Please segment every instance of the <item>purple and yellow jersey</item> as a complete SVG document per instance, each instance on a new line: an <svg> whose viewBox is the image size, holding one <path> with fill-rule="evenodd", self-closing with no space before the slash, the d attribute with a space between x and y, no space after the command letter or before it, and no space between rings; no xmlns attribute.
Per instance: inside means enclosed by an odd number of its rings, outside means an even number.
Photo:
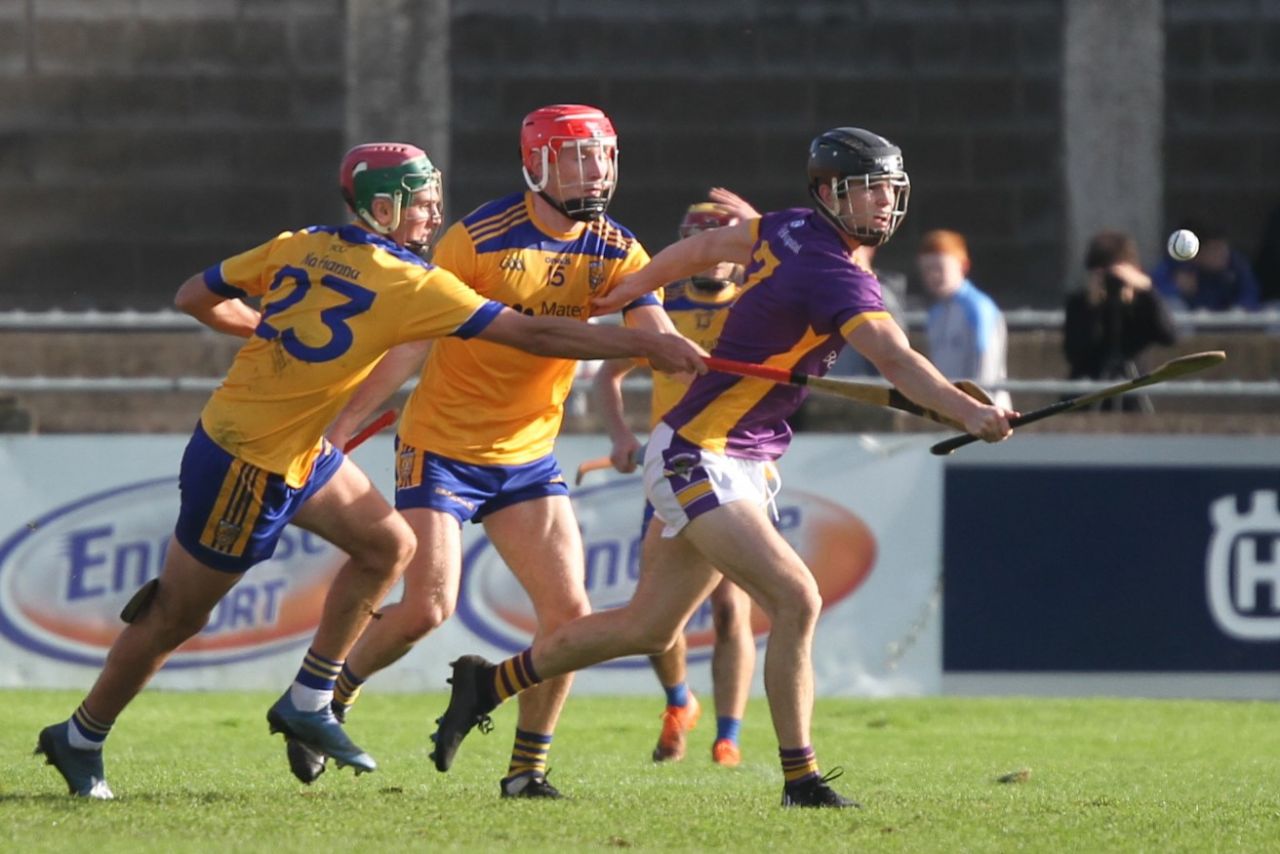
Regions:
<svg viewBox="0 0 1280 854"><path fill-rule="evenodd" d="M728 315L728 310L739 293L739 286L732 283L717 292L701 291L685 280L664 288L664 307L677 331L710 353L715 347ZM654 371L652 380L651 427L657 424L662 418L681 398L688 389L688 385L669 375Z"/></svg>
<svg viewBox="0 0 1280 854"><path fill-rule="evenodd" d="M870 318L888 317L877 278L851 261L847 244L819 213L803 208L770 213L750 223L755 241L744 283L727 319L712 355L824 376L852 330ZM684 396L663 419L680 437L698 446L733 457L762 460L777 459L789 444L792 432L785 421L807 396L806 388L711 372L696 378Z"/></svg>
<svg viewBox="0 0 1280 854"><path fill-rule="evenodd" d="M564 401L570 391L576 367L576 360L538 356L487 341L441 340L432 347L419 384L411 396L400 424L400 439L408 444L457 461L481 465L519 465L550 455L562 421ZM445 232L432 258L484 296L529 315L550 315L588 322L590 298L608 291L624 276L646 265L649 256L631 233L608 217L577 225L568 233L557 232L537 219L530 193L518 193L487 203L454 224ZM649 294L644 303L658 305L658 299Z"/></svg>
<svg viewBox="0 0 1280 854"><path fill-rule="evenodd" d="M205 271L204 281L211 291L228 298L261 297L261 320L253 335L238 352L228 374L204 408L200 421L209 437L229 453L264 470L283 475L288 486L301 487L322 447L322 436L333 418L390 347L411 340L448 336L469 337L483 330L502 309L501 304L484 299L446 270L436 268L392 242L354 224L342 227L314 227L282 234L260 246L227 259Z"/></svg>

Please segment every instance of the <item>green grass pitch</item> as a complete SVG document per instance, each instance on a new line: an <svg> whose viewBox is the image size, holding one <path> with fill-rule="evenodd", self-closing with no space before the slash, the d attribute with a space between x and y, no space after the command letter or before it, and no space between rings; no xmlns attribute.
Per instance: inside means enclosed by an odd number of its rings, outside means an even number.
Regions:
<svg viewBox="0 0 1280 854"><path fill-rule="evenodd" d="M273 695L249 693L145 693L119 722L107 745L107 772L118 799L108 803L69 798L58 774L31 755L39 728L69 715L81 697L76 692L0 691L0 843L13 852L271 851L550 850L625 848L665 850L1052 851L1260 851L1280 848L1280 704L1261 702L1019 699L831 699L818 702L813 739L824 771L844 766L837 788L866 805L858 811L782 810L775 742L763 701L753 700L743 732L743 766L721 769L708 759L715 722L709 704L684 762L658 766L648 759L659 728L660 692L651 698L571 697L551 751L551 780L569 797L561 802L501 801L498 795L515 719L513 703L498 710L494 734L469 736L450 774L438 774L428 760L431 721L445 706L445 696L367 693L353 713L347 730L381 763L378 772L358 778L331 768L313 787L303 787L289 776L280 736L268 737L264 715ZM996 778L1025 767L1031 774L1024 782L1001 784Z"/></svg>

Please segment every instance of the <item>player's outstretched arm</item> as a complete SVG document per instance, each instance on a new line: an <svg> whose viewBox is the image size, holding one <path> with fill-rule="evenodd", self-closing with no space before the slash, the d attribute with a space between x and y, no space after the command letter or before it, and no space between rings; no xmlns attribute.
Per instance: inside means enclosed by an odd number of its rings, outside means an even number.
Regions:
<svg viewBox="0 0 1280 854"><path fill-rule="evenodd" d="M644 267L621 280L618 285L605 294L592 300L592 314L597 316L616 312L640 297L668 283L687 278L722 261L747 265L754 241L751 223L740 224L707 230L667 246Z"/></svg>
<svg viewBox="0 0 1280 854"><path fill-rule="evenodd" d="M419 371L430 349L430 340L416 340L399 345L388 351L361 384L327 430L325 434L336 447L342 448L373 411L402 387L409 378Z"/></svg>
<svg viewBox="0 0 1280 854"><path fill-rule="evenodd" d="M175 307L216 331L244 338L250 337L260 322L260 313L239 299L230 299L214 292L205 283L202 274L196 274L184 282L175 295L174 301Z"/></svg>
<svg viewBox="0 0 1280 854"><path fill-rule="evenodd" d="M621 384L623 378L636 364L630 359L612 359L603 363L592 381L592 398L602 418L611 441L610 461L617 471L624 474L636 470L635 456L641 445L625 420Z"/></svg>
<svg viewBox="0 0 1280 854"><path fill-rule="evenodd" d="M847 336L848 343L870 360L885 378L915 403L945 415L964 425L966 431L989 442L1001 441L1012 432L1007 420L1018 413L998 406L983 404L956 388L923 356L911 348L905 334L891 318L874 318L858 326Z"/></svg>
<svg viewBox="0 0 1280 854"><path fill-rule="evenodd" d="M708 354L693 342L677 334L593 324L561 318L523 315L510 309L503 309L476 337L518 348L537 355L576 359L609 359L623 357L647 358L655 370L676 373L686 371L705 373L706 367L702 360Z"/></svg>

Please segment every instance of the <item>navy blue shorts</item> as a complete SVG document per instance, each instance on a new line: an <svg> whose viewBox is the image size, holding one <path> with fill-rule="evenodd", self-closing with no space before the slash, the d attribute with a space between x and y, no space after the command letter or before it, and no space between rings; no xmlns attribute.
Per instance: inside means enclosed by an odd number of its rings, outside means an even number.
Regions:
<svg viewBox="0 0 1280 854"><path fill-rule="evenodd" d="M212 440L198 423L182 457L179 481L181 507L175 530L175 538L192 556L209 567L226 572L241 573L272 556L282 532L308 499L331 479L343 463L344 455L326 441L324 451L316 460L306 483L298 488L288 487L282 475L271 473L236 458Z"/></svg>
<svg viewBox="0 0 1280 854"><path fill-rule="evenodd" d="M512 466L490 466L465 463L428 452L402 442L397 437L396 446L397 461L395 505L398 510L421 508L437 510L453 515L460 522L480 522L486 515L517 503L553 495L568 495L569 491L563 473L552 454L529 463Z"/></svg>

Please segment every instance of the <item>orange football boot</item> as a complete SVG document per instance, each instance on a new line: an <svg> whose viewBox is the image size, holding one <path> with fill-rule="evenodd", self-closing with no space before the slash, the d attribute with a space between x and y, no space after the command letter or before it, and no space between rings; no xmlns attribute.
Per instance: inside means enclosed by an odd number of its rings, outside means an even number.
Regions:
<svg viewBox="0 0 1280 854"><path fill-rule="evenodd" d="M715 741L712 747L712 758L716 764L726 767L737 767L741 761L740 747L734 742L728 738Z"/></svg>
<svg viewBox="0 0 1280 854"><path fill-rule="evenodd" d="M657 744L652 754L653 762L671 761L678 761L684 757L686 750L686 733L695 727L701 712L700 705L696 697L690 691L688 704L682 707L668 705L662 715L662 730Z"/></svg>

